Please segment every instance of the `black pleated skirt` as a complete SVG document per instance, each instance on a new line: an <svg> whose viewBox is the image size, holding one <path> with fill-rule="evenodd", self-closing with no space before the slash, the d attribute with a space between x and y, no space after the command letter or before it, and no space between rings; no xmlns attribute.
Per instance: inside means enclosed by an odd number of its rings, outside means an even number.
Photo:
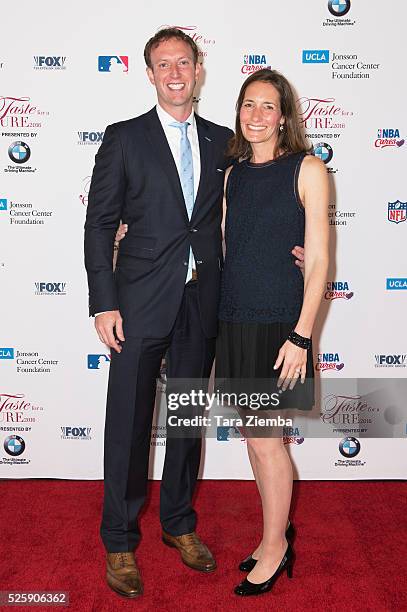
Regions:
<svg viewBox="0 0 407 612"><path fill-rule="evenodd" d="M273 370L274 365L281 347L287 339L290 332L295 326L297 322L287 323L237 323L220 321L216 349L216 361L215 378L216 388L223 392L246 393L278 393L277 381L282 369ZM311 410L314 405L314 376L312 346L307 352L306 380L304 384L297 382L292 390L287 389L280 396L280 403L275 409L290 409Z"/></svg>

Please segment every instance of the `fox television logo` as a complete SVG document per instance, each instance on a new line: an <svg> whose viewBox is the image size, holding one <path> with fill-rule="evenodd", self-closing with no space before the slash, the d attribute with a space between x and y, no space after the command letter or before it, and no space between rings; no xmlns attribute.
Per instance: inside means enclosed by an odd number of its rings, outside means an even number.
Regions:
<svg viewBox="0 0 407 612"><path fill-rule="evenodd" d="M56 295L60 296L63 295L67 295L65 290L66 286L66 282L35 282L35 295Z"/></svg>
<svg viewBox="0 0 407 612"><path fill-rule="evenodd" d="M101 143L103 139L104 134L103 130L102 132L94 131L96 132L79 132L78 130L79 144L84 145L93 145Z"/></svg>
<svg viewBox="0 0 407 612"><path fill-rule="evenodd" d="M64 439L87 440L91 439L90 432L91 434L91 427L78 427L62 426L61 429L62 435L61 433L61 438Z"/></svg>
<svg viewBox="0 0 407 612"><path fill-rule="evenodd" d="M57 56L34 56L34 63L35 61L34 69L51 69L62 70L66 69L65 62L67 57Z"/></svg>
<svg viewBox="0 0 407 612"><path fill-rule="evenodd" d="M395 354L391 355L381 354L375 354L375 360L376 362L375 367L406 367L406 363L407 355L405 354Z"/></svg>

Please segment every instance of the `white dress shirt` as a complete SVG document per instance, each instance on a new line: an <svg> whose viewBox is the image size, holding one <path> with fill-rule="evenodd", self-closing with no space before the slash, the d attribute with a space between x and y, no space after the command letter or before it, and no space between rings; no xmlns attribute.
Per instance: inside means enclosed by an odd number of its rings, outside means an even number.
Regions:
<svg viewBox="0 0 407 612"><path fill-rule="evenodd" d="M170 148L179 174L180 170L180 160L181 154L180 150L181 136L181 130L170 125L176 120L157 103L156 110ZM191 114L186 120L189 124L187 130L187 135L191 145L193 162L194 184L194 199L196 199L197 192L199 184L201 167L200 160L200 155L199 142L194 111L192 110ZM195 262L191 248L190 251L186 281L187 283L192 277L192 269L196 267Z"/></svg>
<svg viewBox="0 0 407 612"><path fill-rule="evenodd" d="M177 120L169 114L157 103L156 110L162 126L179 173L180 159L181 130L172 126L168 125ZM201 167L200 160L200 154L198 134L194 111L192 110L191 114L186 120L189 124L187 131L187 135L191 145L193 161L194 183L194 197L196 197L199 184Z"/></svg>
<svg viewBox="0 0 407 612"><path fill-rule="evenodd" d="M169 125L177 120L168 113L157 103L156 108L157 114L162 126L171 151L179 174L180 162L180 154L181 130ZM191 145L193 162L194 184L194 198L196 199L199 184L201 169L199 142L195 116L193 109L186 121L190 123L187 130L187 135ZM195 262L191 248L189 259L186 283L192 278L192 269L195 268ZM95 317L100 314L104 314L104 312L95 313Z"/></svg>

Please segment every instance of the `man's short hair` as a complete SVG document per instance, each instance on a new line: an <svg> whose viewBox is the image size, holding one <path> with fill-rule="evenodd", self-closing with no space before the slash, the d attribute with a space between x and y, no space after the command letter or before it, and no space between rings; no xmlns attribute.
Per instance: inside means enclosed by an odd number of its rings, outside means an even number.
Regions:
<svg viewBox="0 0 407 612"><path fill-rule="evenodd" d="M151 51L163 42L173 38L184 41L185 43L189 45L193 53L194 64L198 63L198 55L199 51L197 46L190 36L186 35L181 29L174 27L169 28L165 28L158 31L147 43L144 50L144 58L147 66L152 69L151 56Z"/></svg>

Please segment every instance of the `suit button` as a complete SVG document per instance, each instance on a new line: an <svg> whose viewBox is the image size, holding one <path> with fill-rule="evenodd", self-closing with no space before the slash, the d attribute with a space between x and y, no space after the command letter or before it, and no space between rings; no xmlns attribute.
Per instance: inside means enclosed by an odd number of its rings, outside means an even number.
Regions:
<svg viewBox="0 0 407 612"><path fill-rule="evenodd" d="M185 266L189 265L188 264L188 262L184 261L183 264Z"/></svg>

